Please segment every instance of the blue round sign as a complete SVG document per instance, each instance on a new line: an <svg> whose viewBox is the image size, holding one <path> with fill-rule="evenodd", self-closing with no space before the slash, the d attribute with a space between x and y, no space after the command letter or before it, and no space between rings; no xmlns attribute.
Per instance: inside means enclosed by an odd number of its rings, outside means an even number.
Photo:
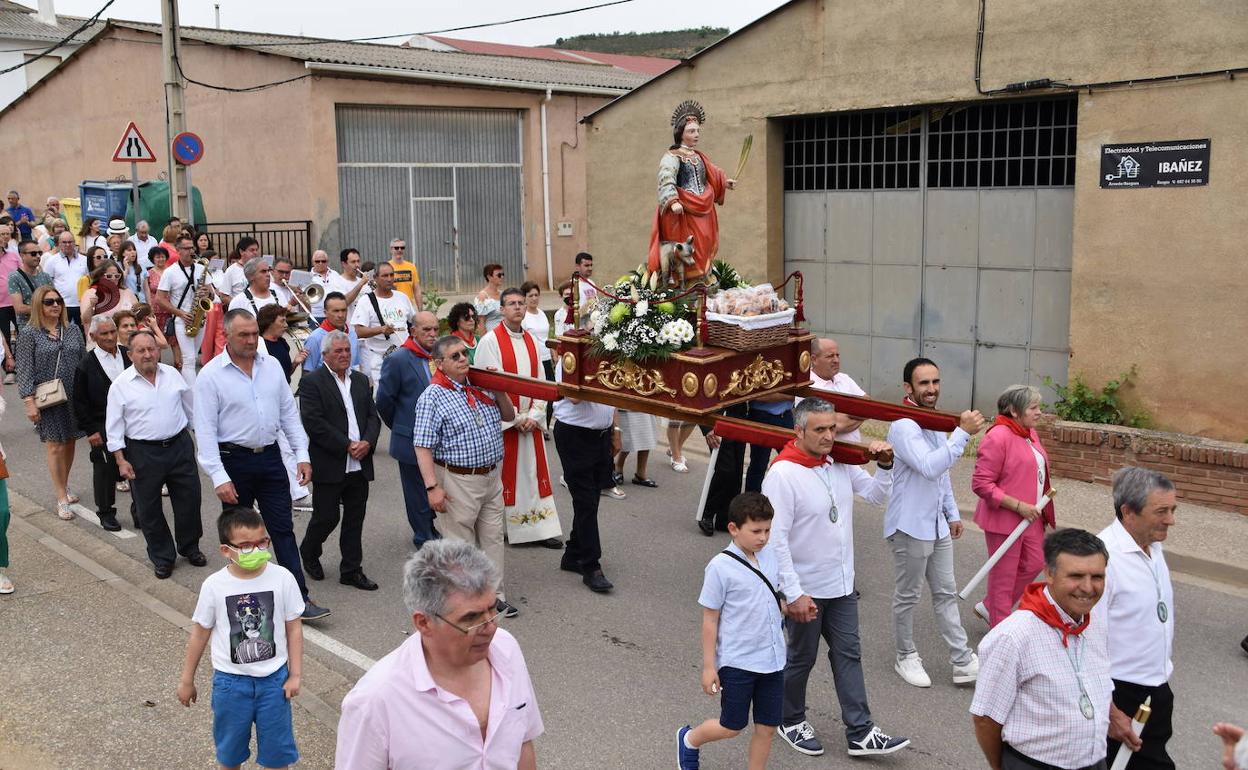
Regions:
<svg viewBox="0 0 1248 770"><path fill-rule="evenodd" d="M191 132L183 132L174 137L171 150L174 157L181 165L193 165L203 158L204 150L204 144L201 138Z"/></svg>

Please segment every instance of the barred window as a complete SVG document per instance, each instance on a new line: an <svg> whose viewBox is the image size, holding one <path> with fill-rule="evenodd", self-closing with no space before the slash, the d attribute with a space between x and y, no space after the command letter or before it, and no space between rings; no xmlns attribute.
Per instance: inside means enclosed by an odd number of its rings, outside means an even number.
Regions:
<svg viewBox="0 0 1248 770"><path fill-rule="evenodd" d="M908 109L861 113L843 113L794 119L785 123L785 191L916 189L920 186L923 110Z"/></svg>

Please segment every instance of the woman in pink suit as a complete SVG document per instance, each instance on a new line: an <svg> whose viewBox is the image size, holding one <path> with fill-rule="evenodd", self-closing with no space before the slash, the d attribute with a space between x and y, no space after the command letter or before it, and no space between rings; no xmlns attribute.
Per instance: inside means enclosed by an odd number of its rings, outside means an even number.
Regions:
<svg viewBox="0 0 1248 770"><path fill-rule="evenodd" d="M1054 508L1051 502L1041 511L1034 505L1051 488L1047 455L1035 430L1041 411L1041 394L1034 386L1014 385L1006 389L998 398L998 415L981 442L972 478L972 489L979 498L973 520L985 533L988 552L994 554L1023 518L1032 524L988 573L986 601L976 607L976 614L984 616L993 627L1007 617L1027 586L1044 566L1043 543L1045 525L1055 528Z"/></svg>

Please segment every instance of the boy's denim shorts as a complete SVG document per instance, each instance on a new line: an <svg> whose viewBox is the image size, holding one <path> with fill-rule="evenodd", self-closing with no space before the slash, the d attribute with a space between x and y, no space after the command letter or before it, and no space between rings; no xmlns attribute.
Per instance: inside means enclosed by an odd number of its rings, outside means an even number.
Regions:
<svg viewBox="0 0 1248 770"><path fill-rule="evenodd" d="M278 768L294 764L299 758L293 734L291 706L282 689L288 675L288 667L284 665L265 678L214 671L212 703L213 715L213 734L218 762L227 767L239 766L249 759L252 724L256 727L257 762L261 767Z"/></svg>
<svg viewBox="0 0 1248 770"><path fill-rule="evenodd" d="M776 726L781 725L784 683L783 670L765 674L752 672L724 665L718 671L721 693L721 709L720 724L726 729L740 731L747 727L752 702L755 725Z"/></svg>

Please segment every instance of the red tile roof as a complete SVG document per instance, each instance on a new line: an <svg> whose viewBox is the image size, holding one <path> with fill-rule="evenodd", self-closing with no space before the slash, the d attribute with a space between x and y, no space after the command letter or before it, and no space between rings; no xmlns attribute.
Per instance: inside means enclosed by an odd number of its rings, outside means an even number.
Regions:
<svg viewBox="0 0 1248 770"><path fill-rule="evenodd" d="M467 53L537 59L578 63L597 63L612 66L635 73L650 75L662 74L678 64L677 60L654 57L615 54L544 47L534 47L459 39L430 35L429 38Z"/></svg>

